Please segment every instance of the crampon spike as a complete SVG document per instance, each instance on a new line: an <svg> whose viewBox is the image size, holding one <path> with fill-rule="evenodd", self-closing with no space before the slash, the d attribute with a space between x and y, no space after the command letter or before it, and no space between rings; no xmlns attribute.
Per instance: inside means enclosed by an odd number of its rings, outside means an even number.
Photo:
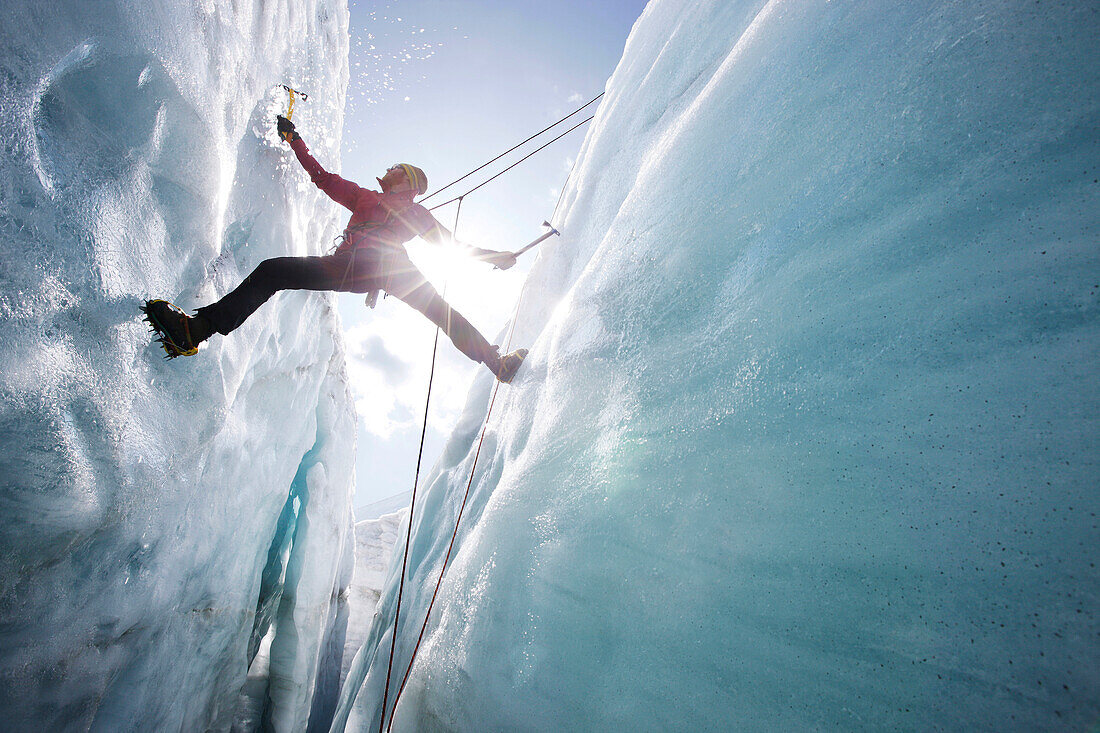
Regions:
<svg viewBox="0 0 1100 733"><path fill-rule="evenodd" d="M197 343L188 347L181 346L176 337L172 336L167 325L171 317L187 319L179 308L166 301L160 300L151 300L139 306L139 310L144 314L145 320L149 323L151 332L158 336L153 340L160 345L166 353L165 359L172 359L182 356L190 356L197 353ZM185 322L182 342L187 343L190 338L187 334Z"/></svg>

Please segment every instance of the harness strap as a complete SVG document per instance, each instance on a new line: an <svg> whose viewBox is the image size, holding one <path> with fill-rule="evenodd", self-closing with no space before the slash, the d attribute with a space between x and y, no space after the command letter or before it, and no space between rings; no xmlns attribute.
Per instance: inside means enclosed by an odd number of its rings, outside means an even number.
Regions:
<svg viewBox="0 0 1100 733"><path fill-rule="evenodd" d="M395 219L407 224L406 219L400 215L414 204L410 201L406 206L399 208L392 208L383 201L379 203L386 211L385 220L365 222L346 228L341 236L345 243L349 241L349 235L364 234L379 229L388 225ZM364 302L366 306L372 309L376 307L379 289L367 292ZM341 282L341 291L346 281L349 273L353 265L356 251L359 248L352 246L352 255ZM383 277L389 276L389 263L383 260L381 264L383 271Z"/></svg>

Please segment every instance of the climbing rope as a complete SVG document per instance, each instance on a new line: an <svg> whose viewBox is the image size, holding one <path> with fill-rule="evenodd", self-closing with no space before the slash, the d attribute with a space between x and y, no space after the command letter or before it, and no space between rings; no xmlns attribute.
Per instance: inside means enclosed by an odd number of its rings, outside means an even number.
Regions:
<svg viewBox="0 0 1100 733"><path fill-rule="evenodd" d="M427 610L407 667L395 696L386 732L391 727L398 703L408 680L427 627L445 573L449 563L462 518L467 504L479 457L500 386L500 382L496 381L479 439L462 502L457 516L454 530ZM504 348L505 354L510 347L526 287L526 281L518 300ZM380 719L385 721L385 698ZM393 636L396 637L397 628L395 619ZM391 645L390 661L392 665L393 649ZM389 672L386 679L388 688ZM412 517L410 509L410 527ZM408 545L406 543L406 558Z"/></svg>
<svg viewBox="0 0 1100 733"><path fill-rule="evenodd" d="M434 337L431 363L419 451L414 478L414 485L410 502L409 517L400 581L391 642L391 648L388 663L382 710L385 711L391 679L393 657L395 652L398 625L400 616L403 587L407 569L408 549L411 539L412 520L414 513L428 419L430 401L435 369L440 329L437 324ZM455 216L453 231L456 235L462 203L460 197ZM385 717L383 713L379 729L381 733ZM447 288L445 283L442 297L445 301ZM448 307L448 320L451 314Z"/></svg>
<svg viewBox="0 0 1100 733"><path fill-rule="evenodd" d="M601 93L562 118L488 161L421 199L420 204L481 170L558 125L581 111L602 97L605 93Z"/></svg>
<svg viewBox="0 0 1100 733"><path fill-rule="evenodd" d="M391 644L379 724L379 733L391 729L396 709L409 678L439 592L444 575L449 565L457 535L467 504L478 461L500 386L499 380L495 382L486 416L482 426L466 487L446 554L427 610L406 669L394 697L387 724L387 705L397 638L404 583L406 574L419 475L422 459L440 330L437 325L434 338L433 350L420 444L410 508L398 595L391 635ZM507 172L557 140L594 118L593 114L467 192L432 208L433 210L457 201L453 233L456 237L463 200L466 196ZM565 117L421 200L425 200L464 179L569 118L603 96L602 93ZM544 223L552 230L521 250L526 251L553 234L558 233L551 223L555 219L565 190L573 171L571 167L555 205L550 221ZM525 280L516 304L503 352L509 352L527 284Z"/></svg>
<svg viewBox="0 0 1100 733"><path fill-rule="evenodd" d="M460 199L470 194L514 168L525 161L532 156L594 118L594 114L578 123L564 132L560 134L514 163L476 186L468 190L460 196L454 198L430 208L430 212Z"/></svg>
<svg viewBox="0 0 1100 733"><path fill-rule="evenodd" d="M558 197L551 217L549 221L550 225L555 221L557 213L563 199L564 194L576 165L577 159L574 159Z"/></svg>

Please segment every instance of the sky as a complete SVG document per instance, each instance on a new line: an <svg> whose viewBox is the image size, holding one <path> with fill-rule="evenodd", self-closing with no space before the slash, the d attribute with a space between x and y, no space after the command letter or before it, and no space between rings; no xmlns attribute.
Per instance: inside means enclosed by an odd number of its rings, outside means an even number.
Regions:
<svg viewBox="0 0 1100 733"><path fill-rule="evenodd" d="M562 117L602 92L620 57L629 31L644 9L645 0L541 0L400 0L365 2L350 1L351 71L339 171L362 185L377 188L374 178L395 162L411 162L427 171L430 192L457 178ZM348 368L358 415L356 508L412 490L435 328L425 317L394 298L382 299L373 311L364 306L363 296L344 294L337 296L348 349ZM456 231L458 240L487 249L515 250L543 233L586 131L586 124L465 199ZM517 266L505 272L463 256L460 251L415 240L406 245L412 259L439 291L493 343L498 343L539 247L524 255ZM479 365L471 363L441 334L421 476L428 475L454 425ZM431 207L467 190L597 109L595 103L563 125L427 203ZM433 212L447 228L455 228L455 203ZM539 246L553 247L555 237Z"/></svg>

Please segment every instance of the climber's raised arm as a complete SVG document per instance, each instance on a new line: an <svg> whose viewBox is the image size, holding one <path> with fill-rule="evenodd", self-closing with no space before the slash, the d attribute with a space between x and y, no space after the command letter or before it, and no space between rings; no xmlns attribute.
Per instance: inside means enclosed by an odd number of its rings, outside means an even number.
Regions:
<svg viewBox="0 0 1100 733"><path fill-rule="evenodd" d="M289 143L300 163L310 176L313 183L336 202L349 209L354 211L362 196L370 192L336 174L326 171L312 155L291 121L284 117L278 115L277 120L279 135Z"/></svg>

